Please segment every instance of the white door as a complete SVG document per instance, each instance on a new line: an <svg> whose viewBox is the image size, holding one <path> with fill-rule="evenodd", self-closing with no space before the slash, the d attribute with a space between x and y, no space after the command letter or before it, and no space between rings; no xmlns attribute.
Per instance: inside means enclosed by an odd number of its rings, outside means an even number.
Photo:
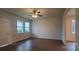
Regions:
<svg viewBox="0 0 79 59"><path fill-rule="evenodd" d="M9 21L6 19L4 19L0 18L0 47L4 46L10 43L11 41L9 40L11 40L10 36L10 32Z"/></svg>

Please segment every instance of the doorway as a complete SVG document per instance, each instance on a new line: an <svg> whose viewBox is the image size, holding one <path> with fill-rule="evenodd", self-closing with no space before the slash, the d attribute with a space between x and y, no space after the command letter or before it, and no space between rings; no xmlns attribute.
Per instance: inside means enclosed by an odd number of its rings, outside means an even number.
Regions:
<svg viewBox="0 0 79 59"><path fill-rule="evenodd" d="M75 34L75 17L71 16L66 16L65 21L65 38L66 46L68 49L66 50L71 51L69 50L75 51L76 50L76 46L75 41L76 43Z"/></svg>

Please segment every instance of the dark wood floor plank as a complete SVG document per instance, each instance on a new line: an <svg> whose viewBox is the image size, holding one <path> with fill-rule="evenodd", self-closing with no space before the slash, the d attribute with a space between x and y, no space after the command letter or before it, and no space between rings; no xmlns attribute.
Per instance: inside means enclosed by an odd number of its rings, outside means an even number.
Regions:
<svg viewBox="0 0 79 59"><path fill-rule="evenodd" d="M15 43L12 44L8 46L0 48L0 51L65 51L69 50L70 51L74 51L75 50L74 47L75 48L75 44L67 44L67 46L64 46L61 40L56 40L52 39L54 40L46 39L29 39L27 40L26 38L26 40ZM71 48L69 47L73 47L73 48Z"/></svg>

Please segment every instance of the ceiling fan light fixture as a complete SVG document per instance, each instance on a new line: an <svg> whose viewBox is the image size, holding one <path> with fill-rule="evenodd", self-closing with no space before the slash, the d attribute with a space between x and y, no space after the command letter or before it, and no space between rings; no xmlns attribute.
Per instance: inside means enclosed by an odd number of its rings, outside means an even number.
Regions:
<svg viewBox="0 0 79 59"><path fill-rule="evenodd" d="M34 15L31 16L34 18Z"/></svg>
<svg viewBox="0 0 79 59"><path fill-rule="evenodd" d="M35 15L35 18L37 18L37 15Z"/></svg>
<svg viewBox="0 0 79 59"><path fill-rule="evenodd" d="M37 18L37 15L32 15L33 18Z"/></svg>
<svg viewBox="0 0 79 59"><path fill-rule="evenodd" d="M35 8L32 13L32 17L35 18L40 17L38 16L43 16L41 15L40 15L40 11L37 11Z"/></svg>

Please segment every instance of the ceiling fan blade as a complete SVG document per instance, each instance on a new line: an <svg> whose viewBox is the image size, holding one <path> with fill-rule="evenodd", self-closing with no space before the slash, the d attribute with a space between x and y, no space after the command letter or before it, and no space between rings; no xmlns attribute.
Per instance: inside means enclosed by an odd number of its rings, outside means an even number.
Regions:
<svg viewBox="0 0 79 59"><path fill-rule="evenodd" d="M39 14L41 13L39 10L37 13L38 16L44 16Z"/></svg>
<svg viewBox="0 0 79 59"><path fill-rule="evenodd" d="M44 16L42 15L37 15L40 16Z"/></svg>

